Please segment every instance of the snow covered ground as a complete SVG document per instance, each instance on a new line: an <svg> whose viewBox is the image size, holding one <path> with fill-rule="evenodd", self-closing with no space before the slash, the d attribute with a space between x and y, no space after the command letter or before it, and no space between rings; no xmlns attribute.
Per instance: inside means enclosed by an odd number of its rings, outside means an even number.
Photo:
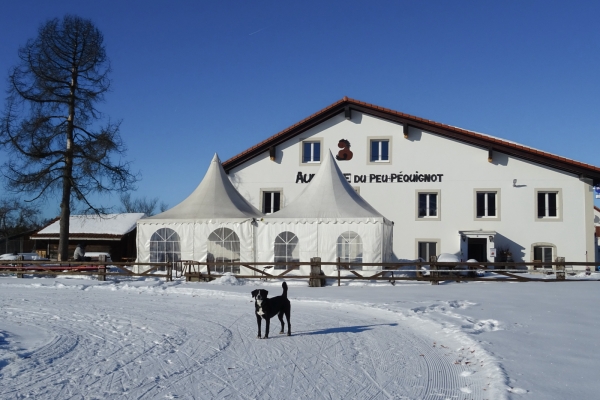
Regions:
<svg viewBox="0 0 600 400"><path fill-rule="evenodd" d="M288 280L292 311L292 336L278 335L278 321L274 318L269 340L256 340L256 322L250 292L259 286L268 289L271 297L281 293L281 282L237 281L231 277L210 283L164 282L153 278L102 282L80 278L28 278L0 277L0 399L105 399L109 398L186 399L194 398L277 399L584 399L597 398L600 391L599 319L596 314L600 282L531 283L448 283L435 286L424 283L357 283L341 287L309 288L306 281Z"/></svg>

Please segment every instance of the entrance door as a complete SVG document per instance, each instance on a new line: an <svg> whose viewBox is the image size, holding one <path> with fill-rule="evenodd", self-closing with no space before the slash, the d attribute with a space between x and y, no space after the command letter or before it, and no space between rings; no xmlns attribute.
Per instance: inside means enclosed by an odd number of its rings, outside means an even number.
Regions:
<svg viewBox="0 0 600 400"><path fill-rule="evenodd" d="M467 238L468 242L468 248L467 252L468 256L468 259L474 259L481 262L488 262L487 255L487 238Z"/></svg>

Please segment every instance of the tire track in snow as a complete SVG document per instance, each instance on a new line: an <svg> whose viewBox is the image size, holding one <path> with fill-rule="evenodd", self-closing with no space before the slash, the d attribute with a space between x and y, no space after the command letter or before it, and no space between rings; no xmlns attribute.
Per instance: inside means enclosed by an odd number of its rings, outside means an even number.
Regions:
<svg viewBox="0 0 600 400"><path fill-rule="evenodd" d="M251 303L235 296L222 297L161 296L151 292L91 290L69 291L54 289L27 290L25 286L17 296L27 296L30 304L13 308L9 314L7 308L0 309L0 317L29 324L53 333L54 338L44 345L29 351L29 360L16 352L15 361L0 370L7 391L0 392L2 398L38 397L55 398L63 397L144 398L306 398L439 399L445 397L485 398L486 370L464 363L480 361L475 354L451 341L434 343L431 338L409 326L399 314L364 307L294 300L293 325L295 329L291 338L275 333L267 340L256 340L256 323ZM13 304L3 287L1 298ZM275 319L273 325L277 333L279 321Z"/></svg>

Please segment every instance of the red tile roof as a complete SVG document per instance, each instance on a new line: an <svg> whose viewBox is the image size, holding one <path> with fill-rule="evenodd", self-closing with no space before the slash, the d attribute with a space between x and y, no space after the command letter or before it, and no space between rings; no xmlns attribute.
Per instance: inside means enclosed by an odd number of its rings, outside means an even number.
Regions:
<svg viewBox="0 0 600 400"><path fill-rule="evenodd" d="M347 108L404 124L427 131L485 148L487 148L521 158L593 179L595 183L600 183L600 168L592 165L579 162L502 139L429 120L382 107L357 100L346 97L330 105L276 134L223 162L224 169L228 172L233 168L269 150L269 147L277 145L342 112Z"/></svg>

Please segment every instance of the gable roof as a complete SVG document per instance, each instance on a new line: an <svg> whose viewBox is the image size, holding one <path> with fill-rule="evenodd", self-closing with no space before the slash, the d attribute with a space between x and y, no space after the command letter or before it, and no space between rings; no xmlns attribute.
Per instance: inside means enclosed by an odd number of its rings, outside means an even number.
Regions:
<svg viewBox="0 0 600 400"><path fill-rule="evenodd" d="M367 222L382 221L386 219L377 211L352 188L343 175L332 155L330 150L312 180L292 202L279 211L264 217L264 221L284 219L312 220L329 222L341 220L372 220Z"/></svg>
<svg viewBox="0 0 600 400"><path fill-rule="evenodd" d="M260 218L264 215L252 205L236 190L223 169L217 154L215 154L203 179L194 191L183 201L167 211L144 219L140 223L151 223L157 220L179 220L194 221L220 219L245 219L256 217Z"/></svg>
<svg viewBox="0 0 600 400"><path fill-rule="evenodd" d="M86 239L104 239L117 240L137 227L135 223L145 215L142 213L122 213L120 214L107 214L102 216L94 215L71 215L69 221L69 240ZM36 233L30 236L31 239L55 239L59 238L60 232L60 218L57 218L45 227L41 229Z"/></svg>
<svg viewBox="0 0 600 400"><path fill-rule="evenodd" d="M411 128L416 128L477 146L482 148L504 153L515 157L593 179L594 184L600 183L600 168L589 164L583 163L529 147L510 141L421 118L357 100L344 97L344 98L240 153L232 157L223 163L223 168L228 172L232 169L315 126L343 112L349 119L353 110L398 123L403 124L405 128L405 134L409 134Z"/></svg>

